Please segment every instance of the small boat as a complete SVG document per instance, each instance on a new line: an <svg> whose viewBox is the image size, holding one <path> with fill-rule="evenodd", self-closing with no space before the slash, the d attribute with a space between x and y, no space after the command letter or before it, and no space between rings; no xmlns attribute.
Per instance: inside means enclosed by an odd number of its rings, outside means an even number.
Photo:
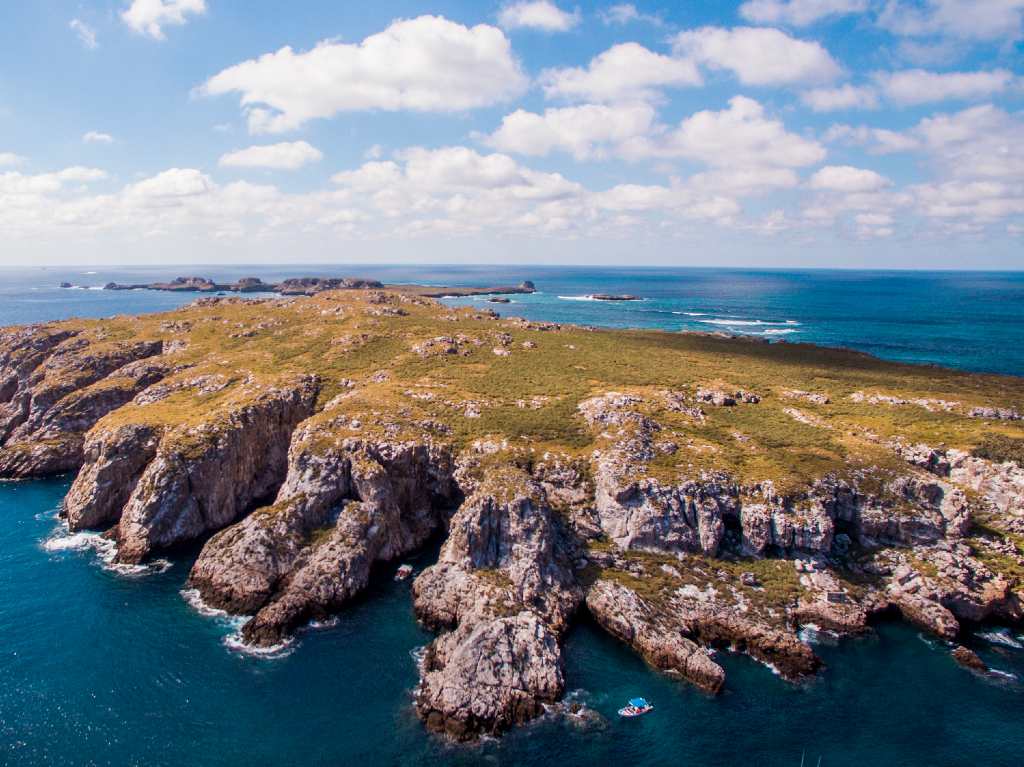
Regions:
<svg viewBox="0 0 1024 767"><path fill-rule="evenodd" d="M621 717L630 718L641 716L653 710L653 705L640 696L629 700L628 705L620 709L618 713Z"/></svg>
<svg viewBox="0 0 1024 767"><path fill-rule="evenodd" d="M394 579L397 581L404 581L412 575L413 571L412 565L404 564L397 569Z"/></svg>

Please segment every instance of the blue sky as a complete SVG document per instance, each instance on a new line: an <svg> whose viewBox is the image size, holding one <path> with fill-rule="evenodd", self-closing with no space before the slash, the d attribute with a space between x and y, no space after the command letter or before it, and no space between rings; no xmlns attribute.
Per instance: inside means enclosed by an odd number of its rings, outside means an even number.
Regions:
<svg viewBox="0 0 1024 767"><path fill-rule="evenodd" d="M945 268L1024 268L1024 0L749 0L745 2L374 2L235 0L43 0L6 5L0 37L0 264L412 261Z"/></svg>

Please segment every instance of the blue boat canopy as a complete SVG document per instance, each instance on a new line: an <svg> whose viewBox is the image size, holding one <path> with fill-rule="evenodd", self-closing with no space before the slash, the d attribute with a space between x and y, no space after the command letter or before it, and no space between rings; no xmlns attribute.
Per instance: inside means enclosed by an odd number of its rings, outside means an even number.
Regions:
<svg viewBox="0 0 1024 767"><path fill-rule="evenodd" d="M637 708L643 708L649 705L645 698L637 697L629 700L629 704Z"/></svg>

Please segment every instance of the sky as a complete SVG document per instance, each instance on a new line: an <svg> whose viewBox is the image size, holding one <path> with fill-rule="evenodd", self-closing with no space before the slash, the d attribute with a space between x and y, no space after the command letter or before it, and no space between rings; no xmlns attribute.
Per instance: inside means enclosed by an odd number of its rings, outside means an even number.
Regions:
<svg viewBox="0 0 1024 767"><path fill-rule="evenodd" d="M1024 263L1024 0L684 0L626 3L559 0L377 0L371 3L333 0L38 0L6 3L0 16L0 265L415 262L945 269L1022 269Z"/></svg>

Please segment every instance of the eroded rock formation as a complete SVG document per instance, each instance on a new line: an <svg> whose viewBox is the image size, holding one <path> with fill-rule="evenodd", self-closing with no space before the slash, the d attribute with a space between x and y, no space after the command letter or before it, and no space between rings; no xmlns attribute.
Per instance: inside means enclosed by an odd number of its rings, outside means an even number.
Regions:
<svg viewBox="0 0 1024 767"><path fill-rule="evenodd" d="M885 395L857 395L880 388L879 362L849 353L801 348L791 352L709 336L623 335L442 307L418 295L303 282L292 287L314 297L255 301L206 297L172 315L44 325L0 331L0 475L15 478L78 470L63 507L69 528L107 530L123 562L136 563L183 544L205 541L187 580L207 604L247 618L242 641L265 648L285 640L307 623L334 615L368 585L375 565L393 561L444 535L438 561L415 578L411 594L418 619L439 634L424 653L414 705L429 729L460 741L497 733L537 716L565 693L562 641L579 609L657 668L715 694L726 682L716 651L741 651L792 680L814 674L822 665L802 630L861 634L875 614L897 611L923 630L953 640L972 622L1022 620L1024 469L1014 460L997 461L970 450L984 437L988 414L1022 408L1024 392L1003 403L1011 382L973 377L963 396L934 384L934 369L903 392L897 384L916 373L894 365ZM1003 418L1012 454L1020 426ZM937 432L958 447L924 445Z"/></svg>

